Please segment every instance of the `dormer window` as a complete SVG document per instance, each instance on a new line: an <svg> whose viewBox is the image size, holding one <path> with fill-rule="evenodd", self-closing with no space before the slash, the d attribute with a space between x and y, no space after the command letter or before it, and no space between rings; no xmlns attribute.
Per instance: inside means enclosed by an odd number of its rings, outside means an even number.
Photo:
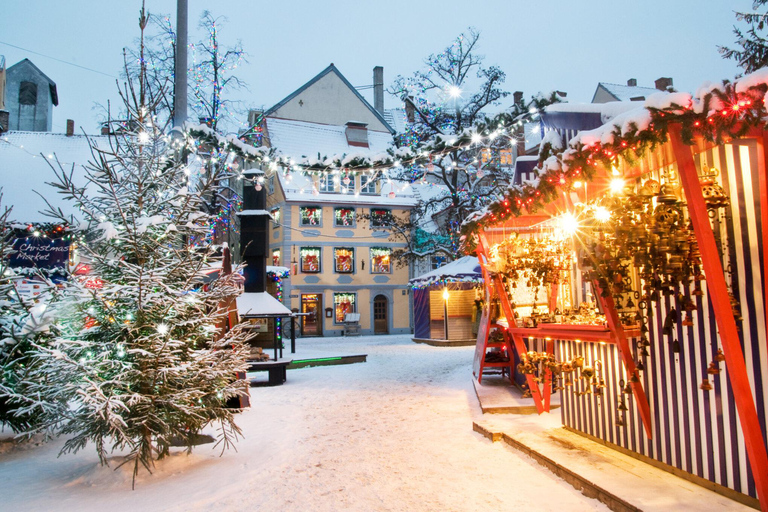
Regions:
<svg viewBox="0 0 768 512"><path fill-rule="evenodd" d="M349 146L369 148L367 124L365 123L353 121L346 122L346 128L345 132L347 140Z"/></svg>

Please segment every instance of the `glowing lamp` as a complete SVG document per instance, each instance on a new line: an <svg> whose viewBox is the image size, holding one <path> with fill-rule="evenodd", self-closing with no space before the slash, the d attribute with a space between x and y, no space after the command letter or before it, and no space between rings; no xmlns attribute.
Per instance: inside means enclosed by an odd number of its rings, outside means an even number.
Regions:
<svg viewBox="0 0 768 512"><path fill-rule="evenodd" d="M625 185L625 181L624 180L620 178L615 178L617 179L613 179L610 183L610 191L615 194L617 194L621 193L624 189Z"/></svg>
<svg viewBox="0 0 768 512"><path fill-rule="evenodd" d="M157 327L157 332L162 335L165 335L168 331L169 330L167 325L165 324L159 324Z"/></svg>
<svg viewBox="0 0 768 512"><path fill-rule="evenodd" d="M603 206L599 206L595 208L594 215L595 220L602 222L607 222L611 216L611 212Z"/></svg>
<svg viewBox="0 0 768 512"><path fill-rule="evenodd" d="M452 85L447 88L447 92L450 97L454 99L458 98L461 96L462 92L461 88L460 88L456 85Z"/></svg>
<svg viewBox="0 0 768 512"><path fill-rule="evenodd" d="M442 295L443 299L447 301L449 298L449 292L447 288L444 288L443 293Z"/></svg>
<svg viewBox="0 0 768 512"><path fill-rule="evenodd" d="M570 213L565 213L559 217L559 222L561 230L567 234L570 235L574 234L579 228L579 223L577 219Z"/></svg>

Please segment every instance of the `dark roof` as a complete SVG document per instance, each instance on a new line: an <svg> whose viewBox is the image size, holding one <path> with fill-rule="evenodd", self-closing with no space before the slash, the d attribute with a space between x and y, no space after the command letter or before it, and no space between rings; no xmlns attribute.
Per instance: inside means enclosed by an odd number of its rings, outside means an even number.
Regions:
<svg viewBox="0 0 768 512"><path fill-rule="evenodd" d="M49 83L50 92L53 105L58 106L58 96L57 91L56 84L31 61L26 58L21 61L6 69L9 73L12 69L25 63L32 67L37 73Z"/></svg>
<svg viewBox="0 0 768 512"><path fill-rule="evenodd" d="M326 75L332 72L336 74L342 81L374 115L389 131L392 135L396 132L392 127L378 111L374 108L370 104L340 72L332 62L330 65L313 78L288 96L264 112L262 117L266 117L273 113L297 96Z"/></svg>

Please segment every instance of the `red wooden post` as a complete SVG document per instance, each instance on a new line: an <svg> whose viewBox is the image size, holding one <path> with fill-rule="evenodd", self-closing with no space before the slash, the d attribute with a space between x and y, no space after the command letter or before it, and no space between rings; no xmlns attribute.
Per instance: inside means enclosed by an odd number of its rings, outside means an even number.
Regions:
<svg viewBox="0 0 768 512"><path fill-rule="evenodd" d="M719 333L719 337L725 358L728 378L732 388L749 460L759 500L763 511L768 511L768 457L747 372L736 323L731 306L729 295L718 250L708 214L691 150L682 140L680 125L671 125L669 131L670 140L677 162L679 175L686 197L688 209L701 254L703 268L705 273L709 299L712 304Z"/></svg>
<svg viewBox="0 0 768 512"><path fill-rule="evenodd" d="M637 407L648 439L652 439L652 426L649 403L640 379L640 376L635 364L624 329L617 312L613 298L609 295L603 298L603 291L596 280L593 284L597 298L601 303L603 307L608 325L616 341L616 345L627 372Z"/></svg>
<svg viewBox="0 0 768 512"><path fill-rule="evenodd" d="M763 131L757 138L757 160L760 198L761 212L761 223L763 254L763 273L764 281L763 302L765 318L766 336L768 340L768 304L764 301L768 300L768 175L768 154L767 150L768 146L768 132Z"/></svg>

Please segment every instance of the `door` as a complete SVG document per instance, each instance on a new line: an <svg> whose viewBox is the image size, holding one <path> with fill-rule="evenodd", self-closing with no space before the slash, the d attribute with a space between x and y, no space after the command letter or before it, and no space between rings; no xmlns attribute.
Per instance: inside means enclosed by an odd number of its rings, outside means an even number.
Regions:
<svg viewBox="0 0 768 512"><path fill-rule="evenodd" d="M374 312L374 334L388 334L388 301L386 297L382 295L379 295L375 297L373 304Z"/></svg>
<svg viewBox="0 0 768 512"><path fill-rule="evenodd" d="M301 332L302 336L322 336L322 324L321 305L322 303L320 294L306 294L301 296L301 313L303 313L301 324Z"/></svg>

